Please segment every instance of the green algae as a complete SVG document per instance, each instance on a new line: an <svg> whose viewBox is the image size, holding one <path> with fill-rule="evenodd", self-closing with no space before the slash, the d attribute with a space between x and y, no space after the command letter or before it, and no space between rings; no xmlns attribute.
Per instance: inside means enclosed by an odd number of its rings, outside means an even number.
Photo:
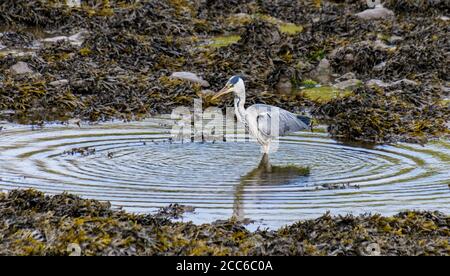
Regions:
<svg viewBox="0 0 450 276"><path fill-rule="evenodd" d="M310 79L306 79L301 82L301 86L302 86L306 88L314 88L319 84L315 81Z"/></svg>
<svg viewBox="0 0 450 276"><path fill-rule="evenodd" d="M295 164L289 164L285 165L272 165L271 167L272 173L277 174L283 175L284 174L288 174L292 175L294 174L300 176L306 176L310 174L310 167L299 166Z"/></svg>
<svg viewBox="0 0 450 276"><path fill-rule="evenodd" d="M288 22L286 22L282 20L272 16L265 14L256 14L252 16L257 19L261 19L271 24L273 24L277 26L280 32L289 35L295 35L302 32L304 30L303 26Z"/></svg>
<svg viewBox="0 0 450 276"><path fill-rule="evenodd" d="M325 103L330 101L335 98L344 97L352 94L352 92L346 90L342 91L329 86L320 86L322 87L307 88L299 91L301 92L305 97L313 101L321 103Z"/></svg>
<svg viewBox="0 0 450 276"><path fill-rule="evenodd" d="M279 25L279 28L282 33L285 33L289 35L294 35L299 33L303 31L303 27L292 23L283 23Z"/></svg>
<svg viewBox="0 0 450 276"><path fill-rule="evenodd" d="M210 45L214 47L225 47L238 42L241 38L239 35L229 35L227 36L221 36L215 37L212 39L212 43Z"/></svg>

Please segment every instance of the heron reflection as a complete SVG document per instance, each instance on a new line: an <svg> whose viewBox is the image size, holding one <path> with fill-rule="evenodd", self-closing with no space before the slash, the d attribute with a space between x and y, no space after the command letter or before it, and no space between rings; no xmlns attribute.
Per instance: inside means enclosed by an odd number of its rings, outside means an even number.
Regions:
<svg viewBox="0 0 450 276"><path fill-rule="evenodd" d="M272 165L269 160L269 155L264 153L258 165L258 166L240 178L240 183L235 188L234 193L233 216L242 222L245 218L245 212L244 201L245 189L249 187L274 186L278 186L287 185L309 174L309 167L298 167L293 165L283 166Z"/></svg>

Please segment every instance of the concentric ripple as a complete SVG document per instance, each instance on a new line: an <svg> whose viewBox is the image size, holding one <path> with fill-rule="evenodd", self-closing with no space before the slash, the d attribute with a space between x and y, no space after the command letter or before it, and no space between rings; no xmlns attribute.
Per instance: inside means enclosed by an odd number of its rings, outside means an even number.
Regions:
<svg viewBox="0 0 450 276"><path fill-rule="evenodd" d="M0 133L0 188L7 190L18 188L35 188L52 194L65 191L85 197L111 201L115 205L134 212L149 212L173 202L195 206L197 211L186 218L197 222L209 222L235 215L255 220L255 226L276 227L301 219L319 216L328 210L334 213L354 213L377 212L389 214L406 209L435 209L450 213L450 141L435 142L425 146L406 144L380 146L369 148L345 145L328 138L325 133L300 133L283 138L277 152L271 155L271 163L276 165L293 164L311 167L311 174L306 177L284 174L269 175L257 173L257 167L261 156L258 145L241 139L236 142L197 143L169 141L171 120L160 118L134 123L118 123L78 126L50 125L38 130L33 130L29 127L6 125ZM72 149L85 147L96 150L88 154L68 154Z"/></svg>

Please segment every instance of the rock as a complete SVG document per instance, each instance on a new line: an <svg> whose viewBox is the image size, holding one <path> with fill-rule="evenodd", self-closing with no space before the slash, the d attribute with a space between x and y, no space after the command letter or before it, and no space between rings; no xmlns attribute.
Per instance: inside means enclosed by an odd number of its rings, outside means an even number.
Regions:
<svg viewBox="0 0 450 276"><path fill-rule="evenodd" d="M372 9L368 9L356 14L356 16L362 19L367 20L374 20L390 18L394 17L394 13L390 10L386 8L385 8L381 5L377 5Z"/></svg>
<svg viewBox="0 0 450 276"><path fill-rule="evenodd" d="M345 74L336 79L337 82L340 82L352 79L356 79L356 77L354 73L353 72L349 72Z"/></svg>
<svg viewBox="0 0 450 276"><path fill-rule="evenodd" d="M80 7L81 5L81 1L79 0L66 0L66 5L69 7Z"/></svg>
<svg viewBox="0 0 450 276"><path fill-rule="evenodd" d="M290 93L292 90L292 84L289 78L287 77L281 77L279 81L276 86L277 91L280 93Z"/></svg>
<svg viewBox="0 0 450 276"><path fill-rule="evenodd" d="M209 87L209 83L201 78L195 74L190 72L173 72L170 77L171 78L176 79L180 79L196 83L198 83L203 87Z"/></svg>
<svg viewBox="0 0 450 276"><path fill-rule="evenodd" d="M324 58L319 63L319 64L312 74L312 78L316 80L320 83L325 84L330 83L331 79L332 72L330 63L328 59Z"/></svg>
<svg viewBox="0 0 450 276"><path fill-rule="evenodd" d="M334 88L341 90L353 90L355 89L363 83L360 80L356 79L347 79L349 80L342 81L333 85Z"/></svg>
<svg viewBox="0 0 450 276"><path fill-rule="evenodd" d="M391 83L392 86L400 85L404 85L415 86L419 85L418 83L412 80L406 79L402 79Z"/></svg>
<svg viewBox="0 0 450 276"><path fill-rule="evenodd" d="M239 19L247 19L247 18L251 19L251 15L250 15L247 13L237 13L232 16Z"/></svg>
<svg viewBox="0 0 450 276"><path fill-rule="evenodd" d="M382 62L378 64L373 67L373 70L376 71L380 71L386 66L386 62Z"/></svg>
<svg viewBox="0 0 450 276"><path fill-rule="evenodd" d="M377 79L372 79L368 81L367 80L366 85L370 86L387 87L389 86L389 84L384 82L384 81Z"/></svg>
<svg viewBox="0 0 450 276"><path fill-rule="evenodd" d="M394 35L392 36L391 36L388 40L390 44L396 44L402 41L403 41L403 37Z"/></svg>
<svg viewBox="0 0 450 276"><path fill-rule="evenodd" d="M24 62L18 62L10 68L13 73L16 74L31 74L35 72L30 68L28 64Z"/></svg>
<svg viewBox="0 0 450 276"><path fill-rule="evenodd" d="M60 36L49 38L42 39L41 42L48 43L54 43L60 41L67 41L73 45L79 47L82 45L88 32L86 31L81 31L71 36Z"/></svg>
<svg viewBox="0 0 450 276"><path fill-rule="evenodd" d="M55 81L49 83L50 86L58 87L59 86L63 86L69 84L69 81L67 79L64 79Z"/></svg>
<svg viewBox="0 0 450 276"><path fill-rule="evenodd" d="M448 21L450 18L450 17L446 16L442 16L438 18L443 21Z"/></svg>
<svg viewBox="0 0 450 276"><path fill-rule="evenodd" d="M349 53L348 55L347 53L344 57L344 60L349 63L352 63L354 60L354 55Z"/></svg>
<svg viewBox="0 0 450 276"><path fill-rule="evenodd" d="M371 86L376 86L384 88L389 87L397 86L400 85L404 85L417 86L418 84L417 82L407 79L403 79L393 82L387 83L381 80L377 79L372 79L368 81L367 80L366 85Z"/></svg>
<svg viewBox="0 0 450 276"><path fill-rule="evenodd" d="M306 61L301 60L297 62L296 67L297 68L300 70L305 71L305 72L314 70L314 65L313 65L307 61Z"/></svg>

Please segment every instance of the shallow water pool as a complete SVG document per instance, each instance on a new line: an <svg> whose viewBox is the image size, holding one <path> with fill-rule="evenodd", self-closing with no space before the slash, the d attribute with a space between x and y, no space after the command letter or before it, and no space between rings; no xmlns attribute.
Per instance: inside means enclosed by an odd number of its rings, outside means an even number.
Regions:
<svg viewBox="0 0 450 276"><path fill-rule="evenodd" d="M169 140L171 121L163 118L155 118L139 122L127 123L109 123L90 125L46 125L42 130L26 126L4 125L0 133L0 189L33 188L52 194L66 191L88 198L111 201L113 205L134 212L151 212L170 203L179 203L196 207L195 212L187 214L184 220L191 220L196 223L212 222L217 219L226 219L233 215L255 221L249 228L260 226L274 228L302 219L318 217L328 210L334 214L375 212L390 214L407 209L430 209L450 212L450 141L437 141L424 146L412 144L403 144L368 147L349 146L332 140L323 132L302 132L282 138L278 151L270 155L271 164L280 166L290 164L310 167L310 176L301 176L291 173L264 173L257 168L261 157L258 144L242 139L232 142L183 142ZM88 147L89 152L72 154L74 149Z"/></svg>

